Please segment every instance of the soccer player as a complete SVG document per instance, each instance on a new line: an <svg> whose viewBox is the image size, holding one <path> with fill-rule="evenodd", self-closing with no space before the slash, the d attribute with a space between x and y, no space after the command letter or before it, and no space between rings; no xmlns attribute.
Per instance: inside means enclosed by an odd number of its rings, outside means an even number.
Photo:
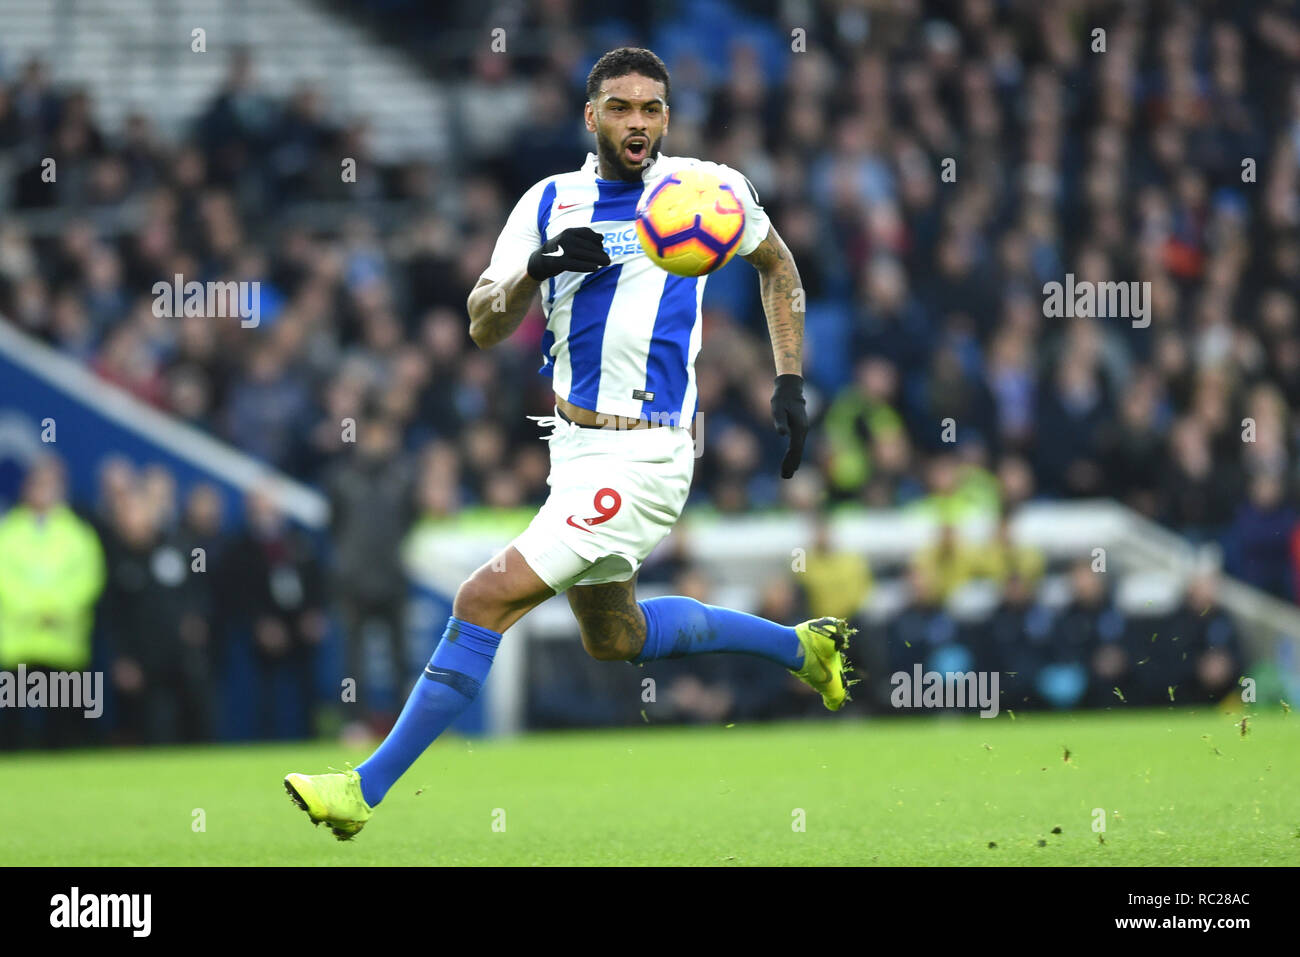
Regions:
<svg viewBox="0 0 1300 957"><path fill-rule="evenodd" d="M790 627L676 595L637 601L634 586L642 561L673 527L687 499L695 465L691 427L697 401L694 364L701 342L700 305L705 279L675 277L657 267L640 248L633 229L637 201L662 175L700 165L730 184L745 210L745 228L737 251L758 270L777 374L771 406L777 433L790 438L780 473L788 480L800 464L808 424L802 388L802 313L793 305L800 282L795 264L745 176L725 166L660 153L669 122L669 75L662 61L648 49L620 48L602 56L588 75L585 120L598 149L578 171L550 176L528 189L509 216L490 263L468 298L471 338L487 349L511 336L539 292L547 319L541 372L553 378L555 415L536 418L550 433L550 495L527 529L459 587L445 633L391 732L369 759L348 772L286 776L285 789L315 824L326 823L340 840L355 836L395 782L472 701L486 678L503 633L543 600L567 593L586 650L598 660L642 662L718 651L762 656L787 669L821 693L826 708L837 711L847 699L844 650L852 631L843 619L824 617Z"/></svg>

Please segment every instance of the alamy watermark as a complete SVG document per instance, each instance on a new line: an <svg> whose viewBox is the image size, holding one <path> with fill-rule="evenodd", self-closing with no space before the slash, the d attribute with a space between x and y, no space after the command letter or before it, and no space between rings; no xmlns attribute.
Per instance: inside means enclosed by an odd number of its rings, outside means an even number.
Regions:
<svg viewBox="0 0 1300 957"><path fill-rule="evenodd" d="M81 892L80 887L72 886L68 894L56 894L51 899L50 927L65 929L89 928L93 929L114 928L130 929L134 937L148 937L151 932L151 915L152 895L147 893L98 894Z"/></svg>
<svg viewBox="0 0 1300 957"><path fill-rule="evenodd" d="M1054 281L1045 283L1043 287L1044 302L1043 307L1044 316L1051 318L1129 318L1134 329L1149 327L1152 297L1151 282L1095 282L1087 280L1076 281L1074 273L1066 273L1064 284Z"/></svg>
<svg viewBox="0 0 1300 957"><path fill-rule="evenodd" d="M601 429L619 431L666 427L671 428L690 428L694 426L692 433L693 454L696 459L703 455L704 415L698 411L689 424L683 425L681 411L647 411L640 418L628 417L606 413L596 413L595 426ZM646 401L653 400L655 394L637 390L641 398Z"/></svg>
<svg viewBox="0 0 1300 957"><path fill-rule="evenodd" d="M198 317L217 318L239 318L242 328L258 327L260 320L260 281L196 281L184 282L182 274L177 273L172 282L158 281L151 288L155 298L152 306L154 315L160 318Z"/></svg>
<svg viewBox="0 0 1300 957"><path fill-rule="evenodd" d="M981 707L980 718L994 718L999 712L999 672L923 672L921 664L915 664L911 673L900 671L893 674L890 679L893 690L890 695L891 706L898 709L915 708L950 709L974 707Z"/></svg>
<svg viewBox="0 0 1300 957"><path fill-rule="evenodd" d="M37 670L29 673L25 665L20 664L15 672L0 671L0 708L81 708L85 718L99 718L103 710L103 672L69 672Z"/></svg>

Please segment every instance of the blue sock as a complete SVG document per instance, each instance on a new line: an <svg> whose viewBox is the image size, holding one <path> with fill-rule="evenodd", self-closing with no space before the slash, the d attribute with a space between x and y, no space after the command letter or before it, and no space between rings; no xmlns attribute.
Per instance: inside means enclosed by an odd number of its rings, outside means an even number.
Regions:
<svg viewBox="0 0 1300 957"><path fill-rule="evenodd" d="M667 596L638 601L646 619L646 642L634 663L706 653L723 652L751 654L765 658L792 670L797 670L803 666L803 652L794 628L777 624L753 615L705 604L691 598L679 596Z"/></svg>
<svg viewBox="0 0 1300 957"><path fill-rule="evenodd" d="M428 665L412 691L394 727L376 751L356 769L361 777L362 792L367 804L374 808L392 786L427 748L471 703L488 673L501 638L498 633L453 617L449 620L445 631Z"/></svg>

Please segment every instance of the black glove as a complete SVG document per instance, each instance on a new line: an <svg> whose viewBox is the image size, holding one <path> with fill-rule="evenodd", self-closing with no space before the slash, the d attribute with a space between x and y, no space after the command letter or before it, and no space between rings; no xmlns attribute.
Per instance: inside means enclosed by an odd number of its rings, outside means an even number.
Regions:
<svg viewBox="0 0 1300 957"><path fill-rule="evenodd" d="M573 227L565 230L545 243L529 257L526 274L536 281L540 282L566 271L589 273L608 265L611 261L603 249L602 235L587 227Z"/></svg>
<svg viewBox="0 0 1300 957"><path fill-rule="evenodd" d="M808 429L808 421L803 392L803 378L795 374L783 374L776 377L776 387L770 403L775 426L779 435L789 435L789 445L781 466L781 476L785 479L791 478L801 463L803 448Z"/></svg>

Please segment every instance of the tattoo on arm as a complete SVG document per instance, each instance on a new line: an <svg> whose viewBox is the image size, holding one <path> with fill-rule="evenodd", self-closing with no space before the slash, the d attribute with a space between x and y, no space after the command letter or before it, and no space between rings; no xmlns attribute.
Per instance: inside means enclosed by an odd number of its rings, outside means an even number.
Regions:
<svg viewBox="0 0 1300 957"><path fill-rule="evenodd" d="M787 247L772 227L762 243L751 253L745 257L760 273L761 297L771 339L777 374L802 374L802 355L804 324L804 296L797 268Z"/></svg>
<svg viewBox="0 0 1300 957"><path fill-rule="evenodd" d="M744 257L748 261L761 273L765 272L773 268L777 263L788 260L788 251L773 229L769 227L769 234L752 252Z"/></svg>

